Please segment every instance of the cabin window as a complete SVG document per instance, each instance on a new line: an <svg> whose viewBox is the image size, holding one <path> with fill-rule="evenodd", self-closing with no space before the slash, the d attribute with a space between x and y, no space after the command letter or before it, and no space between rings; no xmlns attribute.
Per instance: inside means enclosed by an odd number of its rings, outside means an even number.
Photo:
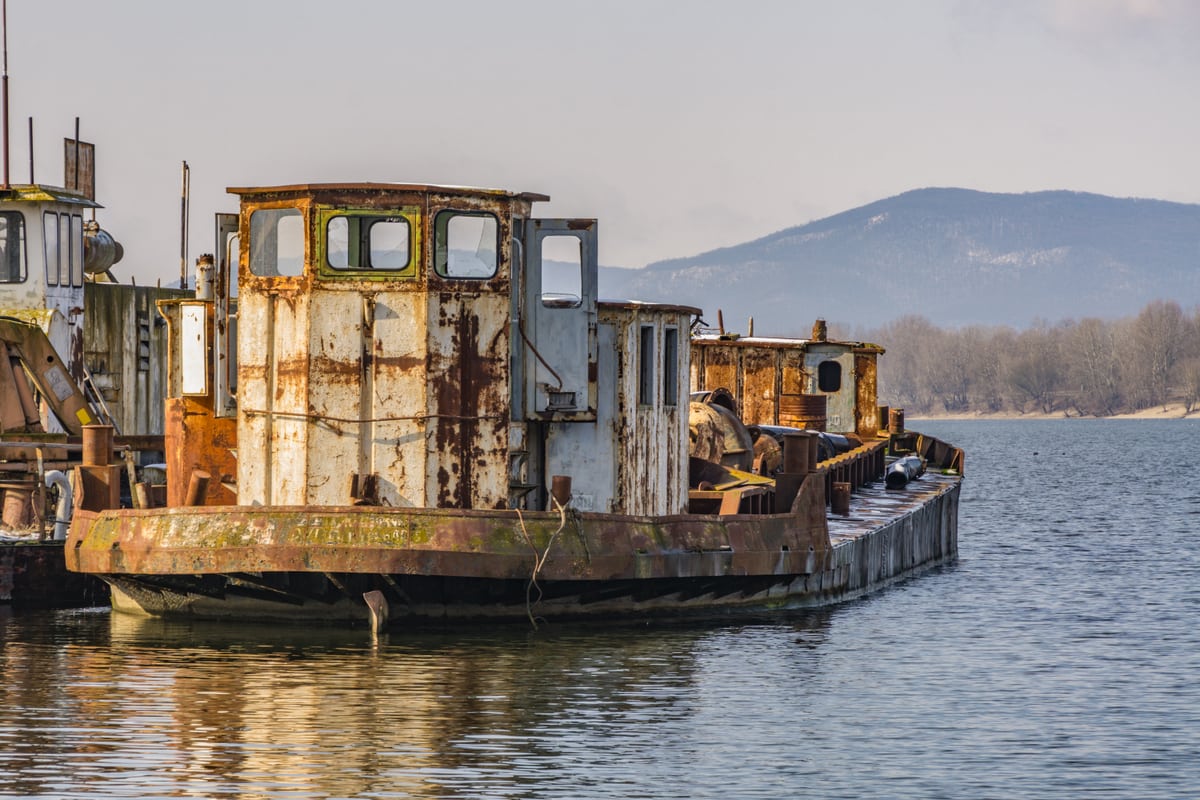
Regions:
<svg viewBox="0 0 1200 800"><path fill-rule="evenodd" d="M63 286L70 286L69 254L71 250L70 241L70 224L68 215L64 214L59 217L58 229L60 238L58 251L59 259L59 284Z"/></svg>
<svg viewBox="0 0 1200 800"><path fill-rule="evenodd" d="M435 271L442 277L460 279L486 279L494 277L498 269L498 221L494 215L476 212L442 211L435 217Z"/></svg>
<svg viewBox="0 0 1200 800"><path fill-rule="evenodd" d="M841 387L842 373L842 366L836 361L829 360L821 362L818 366L818 389L822 392L834 393L839 391Z"/></svg>
<svg viewBox="0 0 1200 800"><path fill-rule="evenodd" d="M677 405L679 356L678 347L678 328L666 328L664 332L663 355L663 405L668 406Z"/></svg>
<svg viewBox="0 0 1200 800"><path fill-rule="evenodd" d="M359 271L397 271L406 269L412 262L410 224L406 217L350 214L338 214L327 218L325 225L326 264L336 270Z"/></svg>
<svg viewBox="0 0 1200 800"><path fill-rule="evenodd" d="M45 212L43 218L43 234L46 280L47 286L57 286L59 282L59 266L60 262L59 249L60 240L59 229L59 218L57 214L52 212Z"/></svg>
<svg viewBox="0 0 1200 800"><path fill-rule="evenodd" d="M0 212L0 283L21 283L27 279L26 265L24 221L23 214L15 211Z"/></svg>
<svg viewBox="0 0 1200 800"><path fill-rule="evenodd" d="M544 306L564 308L574 308L581 305L583 289L583 240L575 236L551 235L541 239L541 298Z"/></svg>
<svg viewBox="0 0 1200 800"><path fill-rule="evenodd" d="M409 278L416 277L419 247L418 213L416 209L323 209L319 212L318 231L319 266L323 277L383 279Z"/></svg>
<svg viewBox="0 0 1200 800"><path fill-rule="evenodd" d="M639 343L639 370L638 401L640 405L653 405L655 382L654 378L655 354L655 329L651 326L642 326L640 330Z"/></svg>
<svg viewBox="0 0 1200 800"><path fill-rule="evenodd" d="M83 221L81 215L71 215L70 220L69 249L69 269L71 286L82 287L83 283L83 256L82 252L83 236Z"/></svg>
<svg viewBox="0 0 1200 800"><path fill-rule="evenodd" d="M304 235L303 220L300 210L295 208L259 209L252 212L250 219L250 270L252 274L264 277L288 277L302 275L304 262Z"/></svg>
<svg viewBox="0 0 1200 800"><path fill-rule="evenodd" d="M226 262L230 267L225 277L228 288L227 296L231 300L237 299L238 293L238 273L236 267L237 254L240 248L240 235L234 231L227 235L226 242Z"/></svg>

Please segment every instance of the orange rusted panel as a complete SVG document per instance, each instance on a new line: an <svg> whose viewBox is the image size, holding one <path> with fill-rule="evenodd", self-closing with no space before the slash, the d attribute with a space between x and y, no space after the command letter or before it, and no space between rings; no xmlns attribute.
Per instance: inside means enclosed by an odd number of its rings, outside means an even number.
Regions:
<svg viewBox="0 0 1200 800"><path fill-rule="evenodd" d="M780 351L780 369L781 383L780 394L785 395L797 395L804 394L809 378L804 362L803 351L797 348Z"/></svg>
<svg viewBox="0 0 1200 800"><path fill-rule="evenodd" d="M875 437L881 425L878 415L877 394L877 352L860 352L855 354L855 382L857 394L855 412L855 433L861 437Z"/></svg>
<svg viewBox="0 0 1200 800"><path fill-rule="evenodd" d="M74 468L76 491L74 499L75 508L91 511L97 511L120 508L120 495L121 465L81 465Z"/></svg>
<svg viewBox="0 0 1200 800"><path fill-rule="evenodd" d="M237 472L237 461L234 455L237 449L236 422L233 418L218 418L204 401L191 398L168 398L165 402L165 425L164 442L167 467L167 504L172 507L184 505L191 475L195 471L205 472L211 475L203 505L232 505L236 503L236 494L226 485L232 481Z"/></svg>
<svg viewBox="0 0 1200 800"><path fill-rule="evenodd" d="M780 351L765 349L747 349L742 354L742 378L740 382L741 393L738 402L741 419L747 424L773 424L778 414L778 391L779 371L777 367Z"/></svg>
<svg viewBox="0 0 1200 800"><path fill-rule="evenodd" d="M698 354L693 347L700 364L699 385L692 387L696 391L726 388L736 393L738 381L738 352L733 346L707 345Z"/></svg>

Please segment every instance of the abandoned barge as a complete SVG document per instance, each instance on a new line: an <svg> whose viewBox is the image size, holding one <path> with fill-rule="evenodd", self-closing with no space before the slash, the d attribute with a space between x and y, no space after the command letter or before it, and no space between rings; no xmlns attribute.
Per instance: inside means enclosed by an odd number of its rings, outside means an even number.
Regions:
<svg viewBox="0 0 1200 800"><path fill-rule="evenodd" d="M821 605L854 597L955 557L962 451L903 429L902 417L875 404L876 345L828 341L820 324L811 339L768 339L696 332L699 310L681 305L597 300L597 221L537 219L530 212L543 195L408 184L323 184L239 189L240 215L219 215L216 254L198 274L196 297L158 303L168 327L165 508L116 508L106 484L114 466L87 463L66 546L67 568L100 577L111 586L114 610L167 616L364 622L377 628L414 619L547 618L712 613ZM882 481L889 463L908 454L921 466L891 490ZM91 426L92 453L110 453L104 428Z"/></svg>

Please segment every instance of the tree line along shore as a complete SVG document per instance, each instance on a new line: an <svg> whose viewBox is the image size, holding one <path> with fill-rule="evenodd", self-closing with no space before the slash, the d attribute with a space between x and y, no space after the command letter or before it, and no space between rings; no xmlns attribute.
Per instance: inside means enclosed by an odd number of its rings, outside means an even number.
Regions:
<svg viewBox="0 0 1200 800"><path fill-rule="evenodd" d="M1154 410L1179 410L1178 417L1200 409L1200 307L1186 312L1174 301L1157 300L1148 304L1135 316L1114 320L1091 318L1054 323L1038 320L1025 330L992 326L973 326L943 330L923 316L908 315L880 327L847 333L843 338L881 343L888 351L880 361L879 400L905 409L907 415L1038 415L1108 417Z"/></svg>

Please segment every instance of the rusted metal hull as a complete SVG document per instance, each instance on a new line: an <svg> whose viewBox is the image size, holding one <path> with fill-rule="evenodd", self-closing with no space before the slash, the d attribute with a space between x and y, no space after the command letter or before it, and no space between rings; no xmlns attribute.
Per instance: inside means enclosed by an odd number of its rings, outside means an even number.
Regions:
<svg viewBox="0 0 1200 800"><path fill-rule="evenodd" d="M74 608L105 605L109 604L109 593L104 583L98 577L67 571L62 542L34 541L0 542L0 604L23 608Z"/></svg>
<svg viewBox="0 0 1200 800"><path fill-rule="evenodd" d="M915 482L904 492L887 492L880 483L860 490L850 516L825 519L822 502L817 513L730 517L685 515L656 518L583 513L567 514L372 508L216 508L78 513L66 549L69 568L102 576L112 587L115 610L166 616L364 623L369 615L362 594L378 590L386 597L393 626L416 619L575 618L713 614L826 605L853 598L956 557L959 476L934 474Z"/></svg>

